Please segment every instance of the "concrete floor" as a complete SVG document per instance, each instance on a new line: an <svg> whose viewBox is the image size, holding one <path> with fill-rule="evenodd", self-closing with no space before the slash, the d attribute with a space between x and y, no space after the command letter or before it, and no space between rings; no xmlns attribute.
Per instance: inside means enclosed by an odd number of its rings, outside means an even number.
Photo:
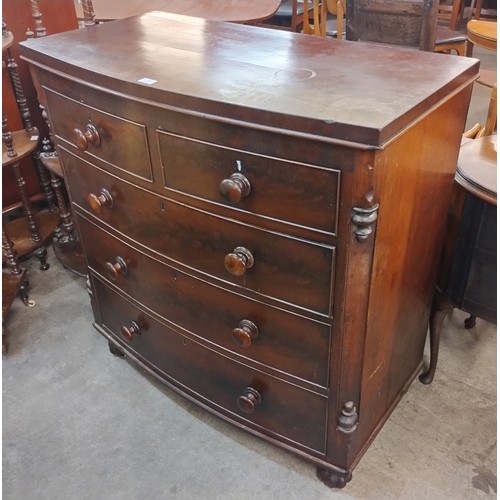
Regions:
<svg viewBox="0 0 500 500"><path fill-rule="evenodd" d="M4 325L9 337L9 353L3 360L3 498L10 500L161 500L165 499L200 500L281 500L362 499L399 500L496 498L496 327L479 319L473 330L463 329L464 312L456 310L445 321L437 373L433 385L425 386L415 381L356 468L352 480L344 490L330 490L316 479L314 465L249 435L220 420L168 390L130 362L110 355L106 341L91 327L92 316L84 280L63 269L49 249L50 271L40 272L35 258L25 262L31 287L30 296L37 304L29 309L17 299ZM490 91L475 88L469 121L483 121Z"/></svg>

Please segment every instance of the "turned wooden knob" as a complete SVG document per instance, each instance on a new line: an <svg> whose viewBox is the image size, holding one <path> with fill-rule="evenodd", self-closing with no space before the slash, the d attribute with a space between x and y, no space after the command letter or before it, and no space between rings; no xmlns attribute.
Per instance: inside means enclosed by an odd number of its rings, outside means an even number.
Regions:
<svg viewBox="0 0 500 500"><path fill-rule="evenodd" d="M247 347L251 345L253 339L257 338L259 334L258 327L252 322L248 320L244 319L239 322L238 327L232 330L232 337L235 342L239 345L243 347Z"/></svg>
<svg viewBox="0 0 500 500"><path fill-rule="evenodd" d="M114 259L114 262L105 262L104 267L106 275L110 280L115 281L117 280L120 274L124 276L126 275L128 271L126 262L122 257L118 256Z"/></svg>
<svg viewBox="0 0 500 500"><path fill-rule="evenodd" d="M113 199L110 193L105 189L101 189L99 196L92 193L88 194L87 200L92 210L97 213L101 213L104 207L111 208L113 205Z"/></svg>
<svg viewBox="0 0 500 500"><path fill-rule="evenodd" d="M122 337L128 342L132 342L134 335L140 335L141 333L139 325L134 321L131 321L129 325L128 326L122 325L121 330Z"/></svg>
<svg viewBox="0 0 500 500"><path fill-rule="evenodd" d="M244 247L236 247L233 252L225 256L224 260L224 264L228 272L235 276L242 276L246 271L248 269L252 267L254 263L254 258L250 251Z"/></svg>
<svg viewBox="0 0 500 500"><path fill-rule="evenodd" d="M89 123L86 126L85 131L75 128L73 131L74 140L76 145L79 150L84 151L88 149L89 144L93 144L95 146L100 146L101 140L99 134L96 128L93 124Z"/></svg>
<svg viewBox="0 0 500 500"><path fill-rule="evenodd" d="M219 187L221 195L227 199L232 202L239 202L243 198L249 195L251 191L251 187L250 183L246 177L242 174L238 173L234 173L228 178L230 179L225 179L221 182Z"/></svg>
<svg viewBox="0 0 500 500"><path fill-rule="evenodd" d="M243 394L238 398L237 403L239 408L245 413L250 414L254 413L255 407L262 403L262 398L259 392L251 387L244 388Z"/></svg>

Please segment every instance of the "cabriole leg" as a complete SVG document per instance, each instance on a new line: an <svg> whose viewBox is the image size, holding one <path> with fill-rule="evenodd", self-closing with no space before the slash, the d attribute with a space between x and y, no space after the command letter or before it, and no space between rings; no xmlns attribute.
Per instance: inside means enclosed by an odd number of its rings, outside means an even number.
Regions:
<svg viewBox="0 0 500 500"><path fill-rule="evenodd" d="M419 376L419 380L424 384L430 384L433 380L437 365L439 349L440 337L443 323L446 316L453 308L445 298L440 294L437 291L434 296L430 317L430 323L429 327L430 337L430 360L428 369Z"/></svg>

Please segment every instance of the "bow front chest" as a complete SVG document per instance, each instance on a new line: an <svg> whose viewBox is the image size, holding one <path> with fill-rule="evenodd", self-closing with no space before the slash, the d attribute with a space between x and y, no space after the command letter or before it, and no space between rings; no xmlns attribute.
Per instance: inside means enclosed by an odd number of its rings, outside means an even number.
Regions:
<svg viewBox="0 0 500 500"><path fill-rule="evenodd" d="M29 63L41 104L46 108L86 255L96 327L116 354L124 353L191 401L249 432L311 460L318 466L318 475L330 486L344 487L358 461L422 366L425 340L442 231L473 82L479 69L476 60L342 41L155 12L139 16L22 43L22 56Z"/></svg>

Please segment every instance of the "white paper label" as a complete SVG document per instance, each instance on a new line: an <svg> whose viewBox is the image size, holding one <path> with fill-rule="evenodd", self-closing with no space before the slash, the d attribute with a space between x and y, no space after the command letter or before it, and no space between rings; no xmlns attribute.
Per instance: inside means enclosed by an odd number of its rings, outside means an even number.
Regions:
<svg viewBox="0 0 500 500"><path fill-rule="evenodd" d="M152 79L148 78L141 78L143 79L139 79L138 82L141 83L149 85L156 83L157 83L157 80Z"/></svg>

